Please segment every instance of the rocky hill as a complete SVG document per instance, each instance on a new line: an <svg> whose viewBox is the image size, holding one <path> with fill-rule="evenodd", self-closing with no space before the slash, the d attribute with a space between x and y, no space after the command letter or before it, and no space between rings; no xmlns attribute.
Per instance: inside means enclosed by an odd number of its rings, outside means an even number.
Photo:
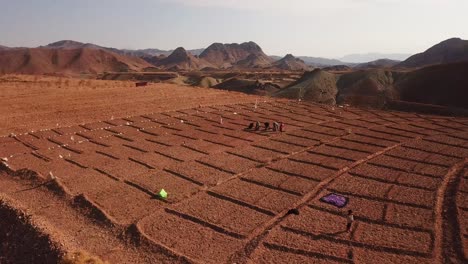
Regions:
<svg viewBox="0 0 468 264"><path fill-rule="evenodd" d="M296 82L276 93L275 96L331 104L347 104L369 106L380 108L385 107L389 101L405 101L409 102L463 108L468 109L468 88L468 62L436 65L410 71L400 71L385 69L369 69L340 74L330 73L323 70L315 70L311 72L307 72Z"/></svg>
<svg viewBox="0 0 468 264"><path fill-rule="evenodd" d="M235 68L265 68L270 66L271 64L271 60L262 55L258 54L249 54L248 57L244 59L239 61L235 64Z"/></svg>
<svg viewBox="0 0 468 264"><path fill-rule="evenodd" d="M319 69L315 69L314 71L309 72L305 72L301 78L287 87L279 91L272 96L293 99L298 99L315 102L334 105L336 102L336 96L338 92L337 83L337 75Z"/></svg>
<svg viewBox="0 0 468 264"><path fill-rule="evenodd" d="M84 43L76 41L70 40L62 40L60 41L54 42L44 46L40 46L39 48L52 49L59 49L63 50L76 49L100 49L116 53L122 55L123 53L121 50L114 48L105 47L101 46L91 43Z"/></svg>
<svg viewBox="0 0 468 264"><path fill-rule="evenodd" d="M124 55L130 56L143 57L165 56L169 56L172 52L173 54L174 50L170 50L152 49L139 49L135 50L127 49L122 49L118 52ZM197 56L205 49L192 49L186 51L190 53L195 56Z"/></svg>
<svg viewBox="0 0 468 264"><path fill-rule="evenodd" d="M458 62L463 61L468 61L468 40L463 40L459 38L452 38L437 44L425 51L417 54L410 57L406 60L396 65L396 67L403 68L415 68L438 64L442 64Z"/></svg>
<svg viewBox="0 0 468 264"><path fill-rule="evenodd" d="M246 42L240 44L234 43L230 44L214 43L207 48L201 53L199 57L204 60L212 64L217 67L222 68L229 68L246 59L251 55L255 55L255 60L259 61L263 64L264 61L272 61L262 50L256 43L252 42ZM261 67L262 65L250 65L254 67L256 66ZM254 57L250 56L251 62Z"/></svg>
<svg viewBox="0 0 468 264"><path fill-rule="evenodd" d="M141 71L147 67L152 67L149 63L139 58L123 56L112 52L100 49L84 48L80 48L74 49L70 48L62 49L40 48L20 48L0 51L0 73L44 74L57 73L75 74L88 73L101 73L107 71L117 71L121 72L134 71Z"/></svg>
<svg viewBox="0 0 468 264"><path fill-rule="evenodd" d="M400 99L405 101L464 108L468 109L468 61L456 63L437 65L427 67L410 72L404 75L398 82L396 86Z"/></svg>
<svg viewBox="0 0 468 264"><path fill-rule="evenodd" d="M61 49L70 49L83 48L102 49L114 52L115 53L127 56L144 57L150 57L163 55L168 56L175 50L164 50L152 48L153 49L120 49L100 46L95 44L89 43L84 43L76 41L70 40L63 40L52 43L45 46L40 46L40 48ZM205 49L194 49L187 51L193 55L198 55Z"/></svg>
<svg viewBox="0 0 468 264"><path fill-rule="evenodd" d="M298 58L297 58L290 54L287 54L286 56L272 64L273 67L279 69L284 70L299 71L303 71L310 70L310 66L306 65L304 61Z"/></svg>
<svg viewBox="0 0 468 264"><path fill-rule="evenodd" d="M161 67L165 69L176 70L197 70L201 69L205 67L209 67L212 65L205 61L198 58L188 52L184 48L180 47L171 53L168 57L156 60L154 63L154 65Z"/></svg>
<svg viewBox="0 0 468 264"><path fill-rule="evenodd" d="M376 107L383 107L387 98L392 100L398 98L394 85L403 73L395 72L383 69L372 69L368 70L364 70L347 73L339 76L337 84L338 88L337 103L345 104L344 103L355 105L368 105Z"/></svg>

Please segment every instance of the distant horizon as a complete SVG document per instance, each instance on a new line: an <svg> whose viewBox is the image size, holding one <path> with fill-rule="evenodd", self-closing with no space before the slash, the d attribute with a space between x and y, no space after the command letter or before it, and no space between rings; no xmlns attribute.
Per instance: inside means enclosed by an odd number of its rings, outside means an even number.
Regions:
<svg viewBox="0 0 468 264"><path fill-rule="evenodd" d="M415 0L411 1L395 0L338 0L326 2L309 0L270 1L264 0L139 0L130 2L123 0L80 1L64 0L59 2L51 0L36 1L28 0L19 0L3 2L0 12L0 45L11 47L35 47L62 40L71 40L121 49L142 49L155 48L163 50L171 50L181 46L188 50L204 48L215 42L226 43L238 43L253 41L261 46L267 55L283 56L290 53L296 56L304 56L339 59L351 54L367 54L371 53L392 54L417 54L440 42L453 37L468 39L468 33L465 28L468 20L463 11L468 9L468 1L458 0Z"/></svg>
<svg viewBox="0 0 468 264"><path fill-rule="evenodd" d="M193 48L187 48L183 46L176 47L169 49L162 49L157 47L143 48L131 49L115 47L116 46L105 46L98 43L88 42L84 42L79 40L69 39L61 39L63 40L52 41L48 43L43 44L36 46L7 46L0 43L0 46L5 46L9 48L37 48L42 47L59 42L66 41L70 41L77 42L85 44L92 44L106 48L115 48L121 50L144 50L155 49L163 51L173 51L178 48L182 47L186 50L195 50L206 49L209 45L207 47ZM347 57L360 55L365 56L372 56L372 55L376 56L383 55L404 56L408 57L415 54L403 53L392 53L370 52L363 53L358 53L346 54L340 57L332 58L334 57L326 57L310 55L296 54L292 54L293 56L298 57L314 57L319 58L340 60L343 62L354 63L358 63L360 62L347 61L342 59ZM274 56L283 57L292 53L287 53L282 55L270 54L264 50L260 44L253 41L260 46L265 53L269 56ZM239 44L252 41L251 40L247 41L230 43L222 43L225 44ZM221 43L219 42L212 42L215 43ZM381 59L387 59L382 57ZM367 62L366 60L362 62Z"/></svg>

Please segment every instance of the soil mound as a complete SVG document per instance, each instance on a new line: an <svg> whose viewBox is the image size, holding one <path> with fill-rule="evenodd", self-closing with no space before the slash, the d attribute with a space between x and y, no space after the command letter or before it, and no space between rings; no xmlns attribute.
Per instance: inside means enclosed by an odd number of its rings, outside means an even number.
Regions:
<svg viewBox="0 0 468 264"><path fill-rule="evenodd" d="M195 84L199 83L199 78L194 77L190 76L177 76L176 78L170 79L166 81L164 81L164 83L168 83L180 85L197 85Z"/></svg>
<svg viewBox="0 0 468 264"><path fill-rule="evenodd" d="M248 79L244 79L236 77L227 80L212 87L225 90L241 92L249 94L264 95L270 95L278 91L280 88L279 86L272 83L266 82L261 82L257 80Z"/></svg>
<svg viewBox="0 0 468 264"><path fill-rule="evenodd" d="M316 102L333 105L337 102L335 100L338 91L336 83L337 78L334 74L318 69L311 72L304 73L302 77L298 80L289 86L285 88L274 94L274 97L282 97L292 99L299 99Z"/></svg>
<svg viewBox="0 0 468 264"><path fill-rule="evenodd" d="M36 48L31 49L27 48L23 49L13 49L0 51L0 74L12 73L29 74L50 74L55 73L74 74L91 73L93 74L105 72L117 72L140 71L147 67L151 67L150 64L139 58L124 56L104 50L83 48L77 49L58 49Z"/></svg>
<svg viewBox="0 0 468 264"><path fill-rule="evenodd" d="M242 91L249 87L255 86L256 82L255 80L246 79L238 78L231 78L221 83L214 86L214 87L226 90L238 91Z"/></svg>
<svg viewBox="0 0 468 264"><path fill-rule="evenodd" d="M271 60L262 50L259 45L253 42L244 42L246 43L239 44L235 43L231 44L214 43L207 48L201 53L199 57L204 60L220 68L227 68L231 67L237 63L248 58L252 54L257 56L255 60L262 61L267 61L271 62ZM247 62L243 62L244 64Z"/></svg>
<svg viewBox="0 0 468 264"><path fill-rule="evenodd" d="M203 77L197 85L198 86L207 88L215 86L220 83L218 80L212 77Z"/></svg>
<svg viewBox="0 0 468 264"><path fill-rule="evenodd" d="M438 64L454 63L455 62L468 61L468 40L463 40L459 38L451 38L440 43L430 48L424 52L414 55L410 57L406 60L396 66L396 67L405 68L420 67Z"/></svg>
<svg viewBox="0 0 468 264"><path fill-rule="evenodd" d="M304 61L298 58L297 58L290 54L287 54L286 56L279 60L273 63L273 67L279 69L283 70L300 71L305 71L310 70L310 66L306 65Z"/></svg>

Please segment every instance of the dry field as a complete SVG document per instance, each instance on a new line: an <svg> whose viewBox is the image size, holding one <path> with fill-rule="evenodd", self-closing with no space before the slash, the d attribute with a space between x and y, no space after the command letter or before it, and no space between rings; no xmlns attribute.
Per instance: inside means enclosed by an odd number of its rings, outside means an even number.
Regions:
<svg viewBox="0 0 468 264"><path fill-rule="evenodd" d="M5 75L0 77L0 136L12 133L20 133L29 132L33 129L47 129L116 118L140 114L190 108L207 105L226 104L238 102L240 97L248 101L248 97L237 93L235 97L227 96L225 92L200 88L195 89L167 84L150 85L146 87L140 87L136 88L134 82L128 81L105 81L35 76ZM255 100L250 97L250 101Z"/></svg>
<svg viewBox="0 0 468 264"><path fill-rule="evenodd" d="M130 83L91 82L91 86L74 84L66 88L52 84L43 86L33 83L1 83L1 133L17 135L0 137L0 157L4 157L0 178L0 210L31 216L27 222L50 243L35 243L36 250L43 252L34 256L23 254L21 258L41 262L53 260L63 252L85 251L113 263L455 263L466 263L468 249L468 119L368 110L349 107L332 107L286 100L259 100L258 108L253 107L257 97L216 90L155 84L145 88L133 88ZM257 121L285 121L285 132L244 130L248 124ZM340 209L319 201L320 197L333 192L349 198L348 206ZM354 211L356 220L351 233L345 232L346 213L350 208ZM161 189L168 191L167 199L157 198ZM297 209L300 214L288 214L289 209ZM13 225L14 217L10 217L5 222ZM58 250L44 250L45 245ZM13 243L19 239L10 234ZM15 256L2 256L8 260ZM21 248L10 246L19 252Z"/></svg>

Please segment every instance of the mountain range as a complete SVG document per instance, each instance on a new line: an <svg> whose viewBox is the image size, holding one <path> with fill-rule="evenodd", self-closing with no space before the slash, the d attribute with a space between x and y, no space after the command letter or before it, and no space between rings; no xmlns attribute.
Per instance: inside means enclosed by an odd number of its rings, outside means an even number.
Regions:
<svg viewBox="0 0 468 264"><path fill-rule="evenodd" d="M168 56L175 50L163 50L155 48L141 49L120 49L102 46L91 43L86 43L70 40L62 40L60 41L54 42L44 46L39 46L38 48L68 49L81 48L102 49L117 53L117 54L129 56L144 57L151 61L149 58L156 56ZM363 62L369 62L375 60L384 58L398 60L402 60L401 58L410 56L405 54L394 54L372 53L367 54L354 54L345 56L340 59L332 59L319 57L303 56L297 56L297 58L301 59L308 65L314 67L322 67L338 65L342 65L353 66ZM195 56L201 55L206 48L202 48L198 49L189 49L186 51ZM269 58L273 61L281 60L281 56L270 55ZM12 49L12 48L0 45L0 50ZM222 43L215 43L211 45L219 45ZM231 45L231 49L233 44L224 44L227 45Z"/></svg>
<svg viewBox="0 0 468 264"><path fill-rule="evenodd" d="M407 59L407 58L411 56L411 54L394 53L365 53L361 54L352 54L346 55L338 59L340 61L350 63L354 63L359 64L374 61L381 59L387 59L395 61L403 61Z"/></svg>
<svg viewBox="0 0 468 264"><path fill-rule="evenodd" d="M152 67L152 65L140 58L126 56L100 49L85 48L67 49L35 48L14 48L0 51L0 74L10 73L33 74L48 74L55 73L78 74L95 74L105 72L117 72L140 71L146 68Z"/></svg>
<svg viewBox="0 0 468 264"><path fill-rule="evenodd" d="M258 44L252 42L224 44L220 43L213 43L205 49L187 50L181 47L171 52L157 49L128 50L105 47L90 43L85 43L69 40L60 41L36 48L11 48L0 45L0 73L54 73L58 72L77 73L98 73L102 71L144 71L154 67L163 70L185 70L189 71L207 69L260 69L306 71L316 67L323 67L329 65L353 67L357 69L382 68L417 68L437 64L449 63L468 60L468 41L453 37L438 44L421 53L412 56L402 62L388 59L380 59L370 62L357 64L353 63L346 63L339 60L303 56L295 57L289 53L284 58L266 55Z"/></svg>
<svg viewBox="0 0 468 264"><path fill-rule="evenodd" d="M151 48L149 49L138 49L134 50L128 49L120 49L105 47L90 43L84 43L71 40L63 40L52 43L45 46L40 46L39 48L65 49L85 48L98 49L102 49L114 52L123 55L140 57L165 55L166 56L170 55L174 50L164 50ZM195 49L187 51L194 55L199 55L204 49Z"/></svg>

